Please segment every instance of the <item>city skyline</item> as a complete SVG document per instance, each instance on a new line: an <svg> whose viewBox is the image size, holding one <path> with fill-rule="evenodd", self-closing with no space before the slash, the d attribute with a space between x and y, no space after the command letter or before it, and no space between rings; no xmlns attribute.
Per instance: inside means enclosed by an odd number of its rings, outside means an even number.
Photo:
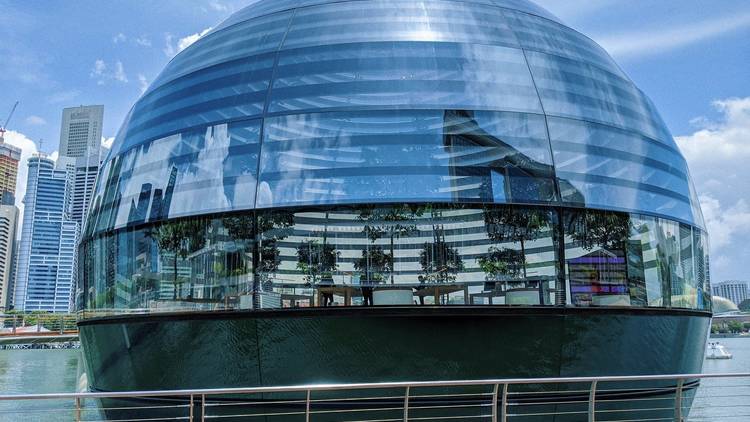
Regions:
<svg viewBox="0 0 750 422"><path fill-rule="evenodd" d="M750 258L750 228L750 206L746 201L750 188L743 183L750 172L744 164L750 150L743 142L750 132L750 71L742 64L750 60L750 49L743 47L750 25L750 14L741 0L711 4L710 12L704 12L707 1L692 0L691 7L672 1L649 4L650 12L630 7L628 2L608 0L593 5L580 1L562 3L550 0L539 3L604 46L638 85L652 97L682 149L691 168L711 236L712 255L711 270L715 280L746 278L741 263ZM120 18L147 6L132 7L132 3L115 4L109 14L118 17L116 24L99 14L96 7L81 7L89 21L96 22L86 33L71 31L50 41L34 41L22 38L64 12L54 5L46 12L37 6L0 2L9 13L1 19L6 24L0 33L17 42L0 48L9 60L8 72L0 80L0 85L8 95L0 105L0 115L4 116L17 98L21 104L9 128L8 142L23 149L19 170L25 171L26 161L35 148L30 140L44 138L44 150L55 158L61 108L82 104L104 104L108 110L103 129L105 145L111 141L131 105L173 55L208 32L213 24L252 1L201 1L186 5L182 2L168 1L151 7L153 12L127 24ZM61 42L81 48L81 53L69 56L48 53ZM25 175L19 174L16 203L22 208ZM671 19L665 24L659 19L668 11ZM65 31L66 25L49 31Z"/></svg>

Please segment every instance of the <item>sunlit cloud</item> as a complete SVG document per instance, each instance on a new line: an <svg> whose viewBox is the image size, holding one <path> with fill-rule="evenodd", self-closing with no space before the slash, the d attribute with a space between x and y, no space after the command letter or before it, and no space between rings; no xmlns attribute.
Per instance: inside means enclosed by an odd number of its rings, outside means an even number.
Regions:
<svg viewBox="0 0 750 422"><path fill-rule="evenodd" d="M713 38L745 28L750 27L750 12L732 16L706 20L683 25L647 30L640 28L634 28L630 31L617 34L593 37L611 54L620 59L629 59L649 56L667 51L672 50Z"/></svg>

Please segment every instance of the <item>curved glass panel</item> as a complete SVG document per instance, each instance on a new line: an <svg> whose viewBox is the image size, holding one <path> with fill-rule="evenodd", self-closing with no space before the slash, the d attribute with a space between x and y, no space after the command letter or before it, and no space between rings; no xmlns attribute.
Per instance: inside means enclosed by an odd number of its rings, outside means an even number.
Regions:
<svg viewBox="0 0 750 422"><path fill-rule="evenodd" d="M649 216L591 210L533 207L439 204L403 204L287 209L201 216L125 228L88 239L81 250L84 269L78 291L80 307L93 313L125 310L144 312L344 306L499 305L605 307L667 307L710 310L705 259L705 234L684 224Z"/></svg>
<svg viewBox="0 0 750 422"><path fill-rule="evenodd" d="M538 305L710 308L707 240L699 205L686 164L656 108L600 47L525 0L266 0L242 10L175 57L130 112L100 173L81 247L80 306L88 310L127 309L144 311L244 309L344 305Z"/></svg>
<svg viewBox="0 0 750 422"><path fill-rule="evenodd" d="M249 6L232 15L218 26L215 30L220 30L229 26L234 25L249 19L299 7L305 7L332 3L339 4L344 2L341 0L273 0L271 1L259 2ZM492 5L521 11L557 21L557 18L544 9L526 0L457 0L463 3L473 3L477 5ZM401 5L410 3L419 5L422 7L431 4L422 2L392 2L396 5ZM356 3L361 0L350 0L349 3Z"/></svg>
<svg viewBox="0 0 750 422"><path fill-rule="evenodd" d="M443 41L494 45L517 46L514 34L506 24L500 8L476 4L469 7L464 3L450 1L408 2L388 0L372 0L364 2L345 2L298 9L283 44L283 49L347 43L392 41L426 41L430 42Z"/></svg>
<svg viewBox="0 0 750 422"><path fill-rule="evenodd" d="M604 49L587 37L563 25L535 16L510 10L504 12L509 26L513 29L520 46L527 50L535 50L547 53L566 57L595 65L609 72L626 79L626 76Z"/></svg>
<svg viewBox="0 0 750 422"><path fill-rule="evenodd" d="M526 56L536 84L545 112L549 115L594 121L636 131L654 139L661 141L676 149L673 139L651 104L640 91L627 80L592 65L569 59L542 53L527 51Z"/></svg>
<svg viewBox="0 0 750 422"><path fill-rule="evenodd" d="M423 108L482 109L520 111L541 113L542 109L521 50L503 47L467 44L398 42L388 43L349 44L341 46L329 46L280 52L269 104L269 112L286 112L290 111L365 108Z"/></svg>
<svg viewBox="0 0 750 422"><path fill-rule="evenodd" d="M604 125L577 120L548 117L550 137L555 160L557 177L566 181L577 189L562 192L563 201L593 207L648 211L664 215L671 215L686 221L694 221L687 177L687 165L677 150L641 135Z"/></svg>
<svg viewBox="0 0 750 422"><path fill-rule="evenodd" d="M154 81L151 86L153 88L185 74L207 67L263 53L276 51L279 47L287 30L292 13L288 12L254 19L221 31L215 31L204 36L174 57L162 72Z"/></svg>
<svg viewBox="0 0 750 422"><path fill-rule="evenodd" d="M552 164L543 116L536 115L458 110L442 111L332 113L292 115L266 119L264 133L257 207L266 207L297 204L372 202L396 202L413 200L471 202L552 202L556 199Z"/></svg>
<svg viewBox="0 0 750 422"><path fill-rule="evenodd" d="M260 120L218 125L166 137L135 148L111 160L102 170L100 184L105 185L104 194L98 192L94 198L89 219L89 230L101 231L123 226L155 221L177 216L218 211L229 208L246 209L254 207L260 136Z"/></svg>

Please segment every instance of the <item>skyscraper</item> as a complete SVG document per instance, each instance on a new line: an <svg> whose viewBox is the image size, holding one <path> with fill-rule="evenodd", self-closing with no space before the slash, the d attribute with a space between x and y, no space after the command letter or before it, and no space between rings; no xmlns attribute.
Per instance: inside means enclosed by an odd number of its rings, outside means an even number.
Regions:
<svg viewBox="0 0 750 422"><path fill-rule="evenodd" d="M103 115L103 106L99 105L83 106L63 109L62 124L59 149L60 157L57 164L58 169L62 166L66 167L72 178L73 183L71 197L72 202L71 215L72 220L77 222L79 226L83 224L84 217L89 205L97 174L106 149L101 146Z"/></svg>
<svg viewBox="0 0 750 422"><path fill-rule="evenodd" d="M18 260L17 274L14 289L14 305L17 310L28 311L68 312L71 306L72 293L76 262L76 246L78 235L78 223L72 220L70 214L72 206L72 184L73 176L62 161L56 169L54 160L38 155L29 159L28 179Z"/></svg>
<svg viewBox="0 0 750 422"><path fill-rule="evenodd" d="M7 309L11 303L12 275L15 240L18 214L19 210L15 205L0 205L0 311Z"/></svg>
<svg viewBox="0 0 750 422"><path fill-rule="evenodd" d="M4 142L0 142L0 205L14 205L15 201L15 194L19 161L21 154L21 149L18 148Z"/></svg>
<svg viewBox="0 0 750 422"><path fill-rule="evenodd" d="M101 143L102 134L103 114L104 109L103 105L93 105L91 106L82 106L63 109L59 153L62 156L73 157L83 157L89 155L99 155L99 150Z"/></svg>

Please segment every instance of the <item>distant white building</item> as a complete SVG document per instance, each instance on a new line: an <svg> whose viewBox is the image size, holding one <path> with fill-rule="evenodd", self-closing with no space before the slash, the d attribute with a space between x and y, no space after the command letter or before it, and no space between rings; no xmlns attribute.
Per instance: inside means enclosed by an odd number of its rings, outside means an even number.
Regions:
<svg viewBox="0 0 750 422"><path fill-rule="evenodd" d="M64 156L77 158L89 155L97 155L98 157L102 138L102 130L104 109L103 105L93 105L68 108L63 109L62 122L60 138L59 155Z"/></svg>
<svg viewBox="0 0 750 422"><path fill-rule="evenodd" d="M101 162L107 150L101 146L104 107L100 105L90 105L63 109L61 132L60 136L58 168L65 167L72 177L72 189L71 198L72 202L71 213L71 218L82 227L90 203Z"/></svg>
<svg viewBox="0 0 750 422"><path fill-rule="evenodd" d="M732 280L722 282L712 285L712 292L714 296L720 296L728 299L736 305L738 305L750 297L748 290L748 284L746 281Z"/></svg>

